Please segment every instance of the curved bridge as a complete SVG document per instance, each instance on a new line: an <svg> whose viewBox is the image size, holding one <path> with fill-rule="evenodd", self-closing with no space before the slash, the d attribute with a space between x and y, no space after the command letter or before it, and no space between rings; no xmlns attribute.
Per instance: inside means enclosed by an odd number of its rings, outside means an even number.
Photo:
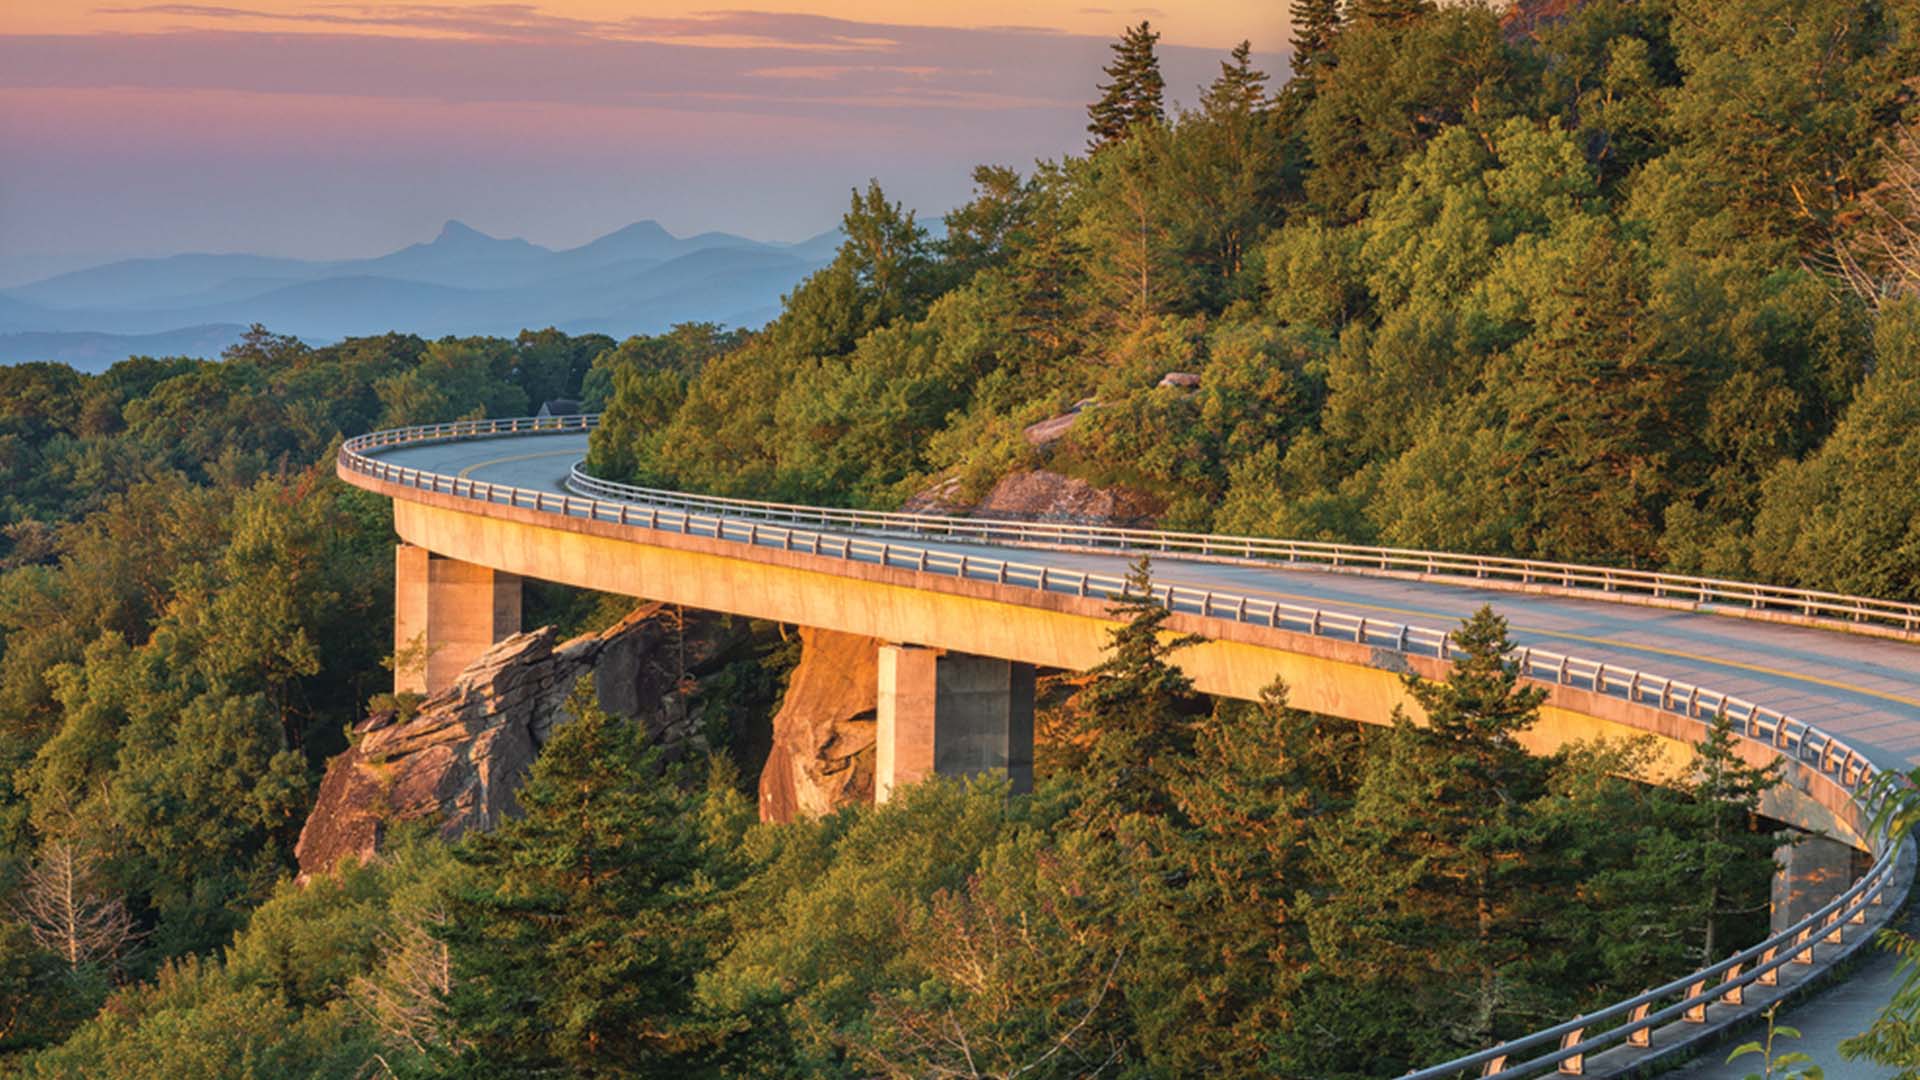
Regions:
<svg viewBox="0 0 1920 1080"><path fill-rule="evenodd" d="M1444 678L1453 651L1448 629L1487 602L1508 617L1520 671L1550 691L1528 747L1541 753L1592 736L1654 735L1668 768L1683 768L1707 721L1725 712L1745 735L1743 756L1786 763L1767 813L1867 854L1851 861L1830 842L1801 845L1824 855L1784 857L1771 939L1676 983L1415 1076L1609 1075L1669 1052L1743 1016L1861 945L1905 895L1911 867L1871 829L1865 789L1876 774L1920 760L1920 606L1638 571L1350 546L824 509L654 491L592 479L578 468L595 416L436 424L359 436L342 447L337 470L348 482L392 497L399 537L395 655L427 647L399 687L434 691L479 651L518 628L517 575L697 607L883 639L878 754L879 793L927 774L1002 768L1030 780L1033 666L1081 670L1100 662L1129 559L1154 554L1154 592L1173 612L1170 629L1207 638L1178 659L1202 691L1249 700L1283 677L1298 708L1380 724L1399 706L1419 718L1400 675Z"/></svg>

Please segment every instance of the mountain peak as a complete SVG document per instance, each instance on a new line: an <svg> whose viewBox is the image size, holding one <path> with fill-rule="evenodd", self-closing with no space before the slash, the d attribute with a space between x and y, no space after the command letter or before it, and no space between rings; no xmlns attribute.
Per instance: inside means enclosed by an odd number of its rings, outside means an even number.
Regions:
<svg viewBox="0 0 1920 1080"><path fill-rule="evenodd" d="M437 244L456 243L468 243L476 241L490 241L494 238L471 227L456 219L450 219L444 225L433 243Z"/></svg>
<svg viewBox="0 0 1920 1080"><path fill-rule="evenodd" d="M675 238L655 219L646 219L631 224L606 235L600 239L622 238L637 239L641 238L670 240Z"/></svg>

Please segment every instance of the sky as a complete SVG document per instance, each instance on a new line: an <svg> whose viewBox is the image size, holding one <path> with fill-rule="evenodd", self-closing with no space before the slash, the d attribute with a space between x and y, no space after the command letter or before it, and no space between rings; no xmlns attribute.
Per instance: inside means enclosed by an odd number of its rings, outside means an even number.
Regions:
<svg viewBox="0 0 1920 1080"><path fill-rule="evenodd" d="M1161 7L1095 6L1079 0L741 0L742 9L663 0L448 0L403 4L330 0L0 0L0 274L114 258L193 251L242 251L319 258L371 255L433 236L446 219L562 248L648 217L683 235L716 228L770 240L799 240L835 225L852 187L877 177L889 195L931 217L966 199L973 164L1027 166L1083 146L1085 109L1120 29L1146 18L1158 29L1170 97L1190 104L1233 44L1250 38L1263 68L1284 74L1287 21L1278 0L1184 0Z"/></svg>

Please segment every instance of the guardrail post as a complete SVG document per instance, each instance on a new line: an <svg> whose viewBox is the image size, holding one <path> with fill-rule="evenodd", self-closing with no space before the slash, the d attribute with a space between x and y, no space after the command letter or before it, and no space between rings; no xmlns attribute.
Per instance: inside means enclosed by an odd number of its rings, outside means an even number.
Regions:
<svg viewBox="0 0 1920 1080"><path fill-rule="evenodd" d="M1562 1075L1580 1076L1584 1075L1584 1054L1571 1054L1558 1063L1557 1072ZM1569 1051L1580 1042L1585 1028L1577 1028L1561 1037L1560 1048L1562 1052Z"/></svg>
<svg viewBox="0 0 1920 1080"><path fill-rule="evenodd" d="M1758 962L1759 966L1764 969L1755 979L1757 985L1772 987L1778 985L1778 967L1769 967L1773 962L1777 953L1777 947L1771 947L1764 951Z"/></svg>
<svg viewBox="0 0 1920 1080"><path fill-rule="evenodd" d="M1686 999L1691 1000L1698 998L1703 998L1690 1005L1683 1014L1683 1021L1690 1023L1703 1025L1706 1021L1707 1004L1703 997L1706 980L1701 979L1689 984L1686 993Z"/></svg>
<svg viewBox="0 0 1920 1080"><path fill-rule="evenodd" d="M1729 987L1723 994L1721 998L1722 1002L1733 1005L1744 1005L1744 985L1735 984ZM1726 974L1723 979L1723 983L1735 982L1739 978L1744 964L1735 964Z"/></svg>
<svg viewBox="0 0 1920 1080"><path fill-rule="evenodd" d="M1499 1055L1487 1061L1483 1067L1481 1077L1493 1077L1507 1068L1508 1055Z"/></svg>
<svg viewBox="0 0 1920 1080"><path fill-rule="evenodd" d="M1652 1029L1650 1025L1637 1028L1629 1033L1626 1040L1626 1046L1638 1048L1650 1048L1652 1044ZM1631 1010L1628 1017L1629 1023L1639 1023L1645 1020L1651 1008L1651 1002L1642 1002Z"/></svg>

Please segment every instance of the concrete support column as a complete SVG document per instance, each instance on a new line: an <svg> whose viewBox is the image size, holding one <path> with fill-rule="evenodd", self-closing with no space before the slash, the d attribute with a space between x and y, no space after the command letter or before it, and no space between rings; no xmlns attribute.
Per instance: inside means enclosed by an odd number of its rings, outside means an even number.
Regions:
<svg viewBox="0 0 1920 1080"><path fill-rule="evenodd" d="M1777 868L1772 883L1770 921L1773 934L1782 931L1836 898L1851 886L1854 879L1853 868L1856 853L1850 846L1822 836L1802 835L1798 843L1776 849L1775 858Z"/></svg>
<svg viewBox="0 0 1920 1080"><path fill-rule="evenodd" d="M1032 790L1034 703L1034 670L1033 665L911 646L884 645L879 648L875 799L883 804L895 788L931 775L966 776L997 769L1008 773L1016 793Z"/></svg>
<svg viewBox="0 0 1920 1080"><path fill-rule="evenodd" d="M438 556L421 547L403 543L396 548L395 599L395 693L431 694L446 688L460 672L495 643L519 631L521 620L521 578L517 575Z"/></svg>

